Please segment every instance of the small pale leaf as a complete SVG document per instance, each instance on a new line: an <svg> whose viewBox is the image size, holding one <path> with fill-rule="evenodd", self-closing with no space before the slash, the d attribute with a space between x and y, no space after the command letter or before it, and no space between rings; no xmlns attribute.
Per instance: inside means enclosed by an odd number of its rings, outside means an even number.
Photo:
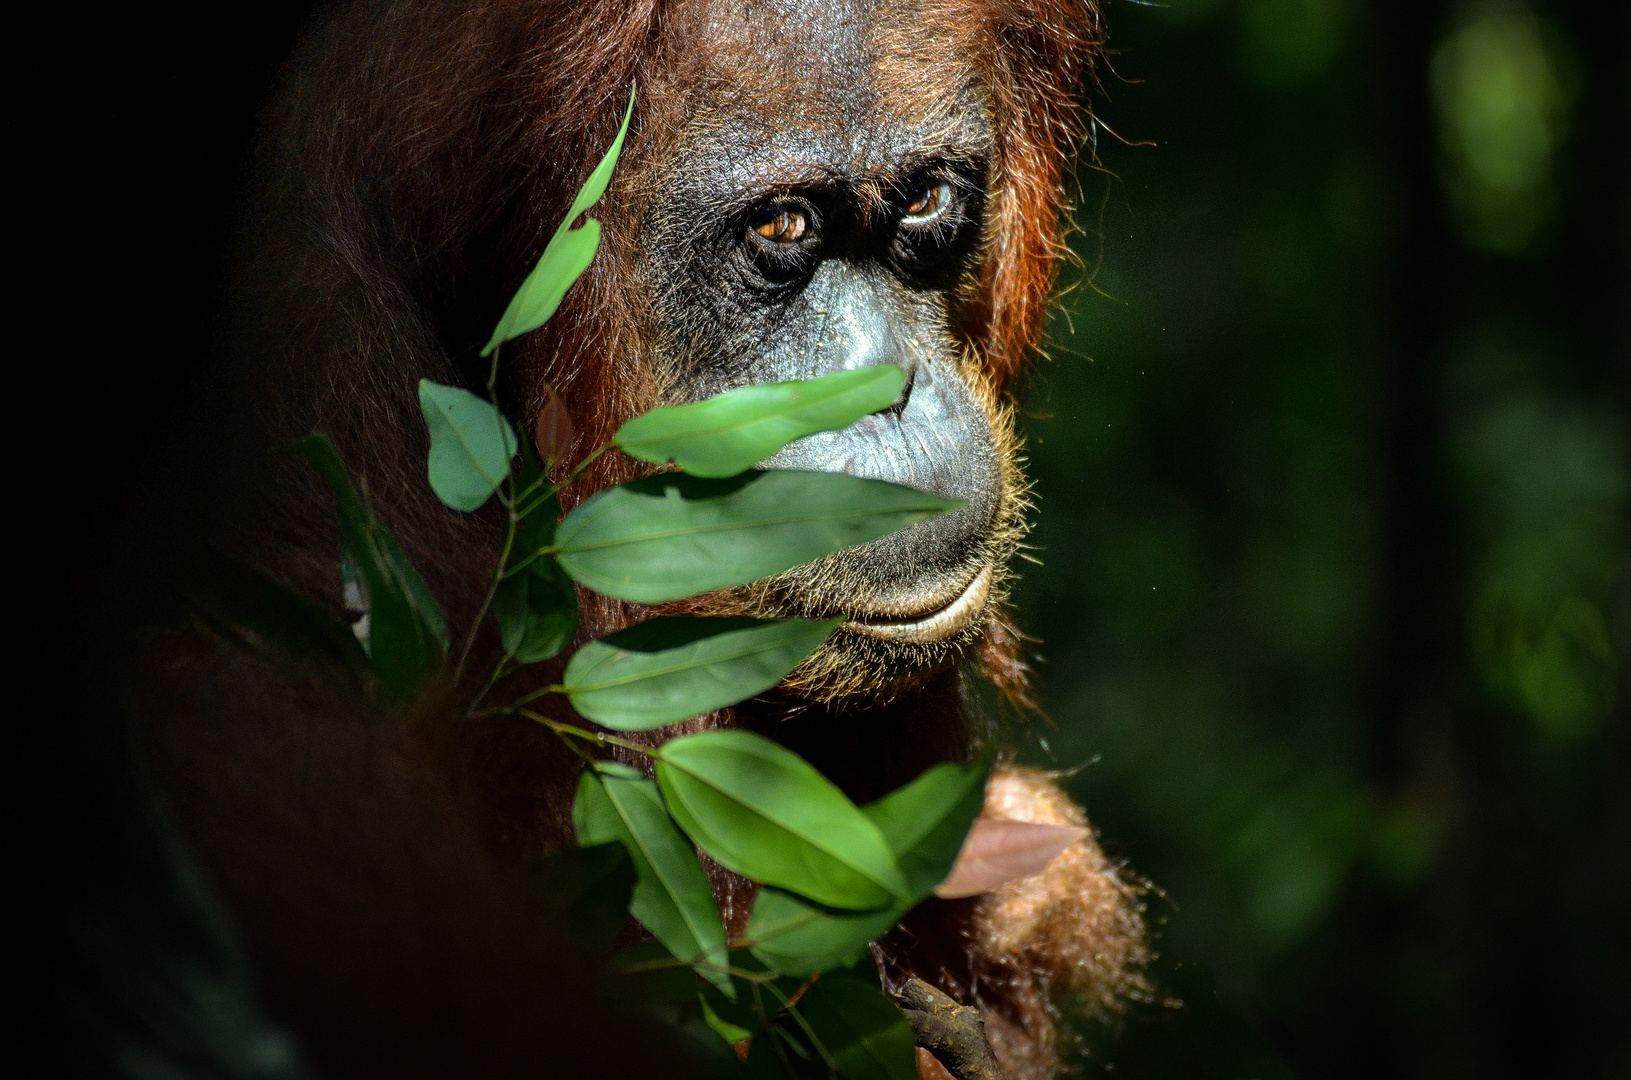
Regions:
<svg viewBox="0 0 1631 1080"><path fill-rule="evenodd" d="M971 896L992 890L1008 882L1032 876L1042 871L1064 850L1088 835L1086 828L984 818L977 817L946 879L934 889L935 895L947 899Z"/></svg>
<svg viewBox="0 0 1631 1080"><path fill-rule="evenodd" d="M488 357L499 345L538 328L553 315L565 293L591 263L598 248L601 223L589 218L579 228L572 228L572 223L598 200L605 191L622 148L632 114L634 95L632 91L621 127L612 144L581 189L534 268L513 297L481 354Z"/></svg>
<svg viewBox="0 0 1631 1080"><path fill-rule="evenodd" d="M577 435L569 410L554 388L545 383L542 387L542 400L534 425L534 440L537 452L547 470L566 460L576 443Z"/></svg>

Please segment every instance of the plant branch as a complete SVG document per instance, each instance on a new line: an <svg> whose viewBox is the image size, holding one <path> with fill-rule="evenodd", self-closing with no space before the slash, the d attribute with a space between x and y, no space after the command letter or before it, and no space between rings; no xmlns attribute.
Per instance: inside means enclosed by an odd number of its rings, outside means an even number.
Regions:
<svg viewBox="0 0 1631 1080"><path fill-rule="evenodd" d="M592 742L602 746L613 745L653 758L658 756L657 750L645 745L597 731L593 731L555 720L532 710L521 708L510 710L545 726L563 738L570 737ZM560 690L557 686L551 690Z"/></svg>
<svg viewBox="0 0 1631 1080"><path fill-rule="evenodd" d="M508 652L499 661L483 688L472 701L467 710L467 718L473 718L478 715L477 708L500 679L513 659L514 653Z"/></svg>
<svg viewBox="0 0 1631 1080"><path fill-rule="evenodd" d="M462 680L464 670L481 626L504 578L503 571L514 543L518 522L513 506L508 506L508 522L497 568L467 635L453 674L453 684L456 688Z"/></svg>
<svg viewBox="0 0 1631 1080"><path fill-rule="evenodd" d="M837 1064L811 1026L795 1006L798 1000L818 976L813 976L790 996L786 995L771 981L764 984L782 1003L783 1011L794 1020L830 1070L837 1072Z"/></svg>
<svg viewBox="0 0 1631 1080"><path fill-rule="evenodd" d="M560 684L552 684L529 692L510 704L507 708L498 709L493 711L504 712L520 711L525 706L548 694L565 692L565 687Z"/></svg>
<svg viewBox="0 0 1631 1080"><path fill-rule="evenodd" d="M983 1019L978 1009L960 1005L922 980L913 978L895 995L897 1004L913 1029L919 1046L927 1050L958 1080L1009 1080L990 1045L984 1030Z"/></svg>
<svg viewBox="0 0 1631 1080"><path fill-rule="evenodd" d="M575 482L598 458L611 449L613 444L607 443L597 448L581 461L561 483L557 489L563 488Z"/></svg>

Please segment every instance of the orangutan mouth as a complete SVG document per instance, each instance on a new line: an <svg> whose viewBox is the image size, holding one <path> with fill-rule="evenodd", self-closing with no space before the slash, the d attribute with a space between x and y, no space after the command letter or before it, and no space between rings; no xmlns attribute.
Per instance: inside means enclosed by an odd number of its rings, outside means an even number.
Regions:
<svg viewBox="0 0 1631 1080"><path fill-rule="evenodd" d="M948 602L905 619L898 615L880 616L857 615L846 622L842 629L885 641L904 644L931 644L953 636L975 621L984 610L994 572L992 564L986 563L957 596Z"/></svg>

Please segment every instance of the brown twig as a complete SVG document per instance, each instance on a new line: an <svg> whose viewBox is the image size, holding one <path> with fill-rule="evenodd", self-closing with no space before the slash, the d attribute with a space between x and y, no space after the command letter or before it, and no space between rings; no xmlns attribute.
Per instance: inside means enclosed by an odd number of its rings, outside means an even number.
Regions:
<svg viewBox="0 0 1631 1080"><path fill-rule="evenodd" d="M913 1029L919 1046L929 1051L957 1080L1009 1080L986 1037L981 1013L974 1007L962 1006L921 980L913 978L895 995L897 1003Z"/></svg>

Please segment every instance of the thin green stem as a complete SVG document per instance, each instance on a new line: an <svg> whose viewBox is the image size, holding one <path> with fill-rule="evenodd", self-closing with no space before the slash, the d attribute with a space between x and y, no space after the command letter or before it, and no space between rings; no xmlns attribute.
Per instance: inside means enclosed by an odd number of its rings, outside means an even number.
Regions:
<svg viewBox="0 0 1631 1080"><path fill-rule="evenodd" d="M518 711L526 705L550 693L566 693L565 685L557 684L551 684L528 693L514 702L503 711Z"/></svg>
<svg viewBox="0 0 1631 1080"><path fill-rule="evenodd" d="M655 759L658 755L657 751L651 747L602 732L593 731L555 720L531 710L520 708L513 708L514 712L545 726L563 738L568 736L594 743L601 746L614 745Z"/></svg>
<svg viewBox="0 0 1631 1080"><path fill-rule="evenodd" d="M472 718L478 715L477 708L505 673L514 657L513 653L508 652L499 661L486 683L467 709L467 716Z"/></svg>
<svg viewBox="0 0 1631 1080"><path fill-rule="evenodd" d="M523 519L542 507L546 501L561 489L550 485L547 491L534 502L527 502L541 489L548 485L547 476L535 481L515 497L515 501L517 516Z"/></svg>
<svg viewBox="0 0 1631 1080"><path fill-rule="evenodd" d="M749 983L749 987L752 997L752 1008L765 1032L765 1037L770 1038L769 1030L773 1023L773 1019L764 1006L762 990L764 984L756 980Z"/></svg>
<svg viewBox="0 0 1631 1080"><path fill-rule="evenodd" d="M592 452L576 466L564 481L558 487L563 488L575 482L598 458L611 449L613 444L607 442Z"/></svg>
<svg viewBox="0 0 1631 1080"><path fill-rule="evenodd" d="M562 741L568 750L576 756L588 767L592 769L598 761L587 749L568 739L563 738Z"/></svg>
<svg viewBox="0 0 1631 1080"><path fill-rule="evenodd" d="M505 573L506 578L518 573L539 559L545 557L559 554L562 549L554 544L543 547L522 559L516 561Z"/></svg>
<svg viewBox="0 0 1631 1080"><path fill-rule="evenodd" d="M504 578L503 571L508 561L519 523L512 507L507 508L508 520L501 552L492 580L468 632L453 674L453 684L456 688L460 683L473 646L498 589Z"/></svg>
<svg viewBox="0 0 1631 1080"><path fill-rule="evenodd" d="M808 980L792 996L784 995L774 983L763 984L781 1001L786 1013L794 1019L828 1067L836 1072L837 1064L803 1016L793 1004L793 999L798 997L816 980L814 976Z"/></svg>
<svg viewBox="0 0 1631 1080"><path fill-rule="evenodd" d="M767 984L781 978L781 973L773 971L755 971L748 969L743 969L728 965L725 969L728 974L751 983L760 983Z"/></svg>
<svg viewBox="0 0 1631 1080"><path fill-rule="evenodd" d="M504 480L510 491L498 493L501 502L506 508L507 520L501 553L492 580L467 634L453 673L453 684L456 688L462 681L463 675L476 639L498 589L505 576L504 571L508 561L520 520L515 511L515 477L512 469ZM493 403L500 427L499 436L502 445L504 419L497 409L496 378L502 347L501 343L495 346L486 382L489 402ZM487 685L471 706L472 710L491 687L503 665L502 660Z"/></svg>
<svg viewBox="0 0 1631 1080"><path fill-rule="evenodd" d="M517 561L505 570L501 577L507 579L524 570L543 556L553 554L559 549L549 546L541 549Z"/></svg>

